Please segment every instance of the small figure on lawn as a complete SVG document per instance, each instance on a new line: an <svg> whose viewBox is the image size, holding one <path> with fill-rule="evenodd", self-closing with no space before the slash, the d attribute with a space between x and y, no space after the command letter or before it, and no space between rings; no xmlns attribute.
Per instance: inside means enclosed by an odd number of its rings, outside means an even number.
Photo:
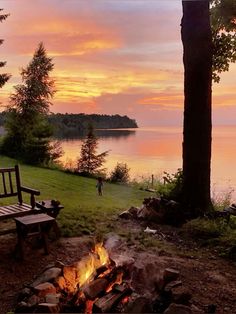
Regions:
<svg viewBox="0 0 236 314"><path fill-rule="evenodd" d="M98 195L101 196L102 196L103 193L102 189L103 191L103 182L102 177L98 177L96 186L98 191Z"/></svg>

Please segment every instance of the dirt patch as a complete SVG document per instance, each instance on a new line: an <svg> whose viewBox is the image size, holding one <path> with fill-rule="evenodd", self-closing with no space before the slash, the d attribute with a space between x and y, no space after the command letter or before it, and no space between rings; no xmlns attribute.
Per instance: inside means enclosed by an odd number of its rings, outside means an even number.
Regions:
<svg viewBox="0 0 236 314"><path fill-rule="evenodd" d="M118 221L116 226L120 228L122 223L122 233L128 232L125 237L117 238L116 249L116 253L126 254L134 259L137 267L149 268L153 266L154 270L169 267L174 268L180 272L181 279L184 285L192 295L192 303L200 309L205 310L208 305L213 304L217 305L217 313L235 313L236 288L236 269L233 263L222 259L214 255L214 252L202 251L193 244L191 250L195 250L195 254L186 252L188 245L181 238L175 228L161 227L155 235L149 235L149 241L154 243L158 240L157 244L164 245L159 248L142 244L144 227L133 223L129 223L125 224ZM4 313L14 309L19 291L26 285L30 283L50 264L57 260L61 261L65 264L71 264L78 260L89 252L93 244L94 240L91 236L85 236L77 238L62 238L57 241L50 242L50 254L45 256L42 249L33 247L29 245L26 250L25 261L21 262L15 260L13 253L16 242L16 235L0 236L0 248L1 252L0 263L0 298L1 312ZM168 243L177 250L165 250L165 247ZM132 239L129 238L134 235Z"/></svg>

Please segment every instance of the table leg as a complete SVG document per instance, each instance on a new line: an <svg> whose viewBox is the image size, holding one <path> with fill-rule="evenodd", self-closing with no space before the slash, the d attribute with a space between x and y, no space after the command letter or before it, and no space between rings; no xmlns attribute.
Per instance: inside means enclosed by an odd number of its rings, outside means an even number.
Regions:
<svg viewBox="0 0 236 314"><path fill-rule="evenodd" d="M57 239L59 239L61 235L61 233L57 223L55 219L54 221L53 224L52 228L53 226L53 230L55 234Z"/></svg>
<svg viewBox="0 0 236 314"><path fill-rule="evenodd" d="M43 243L46 256L47 255L49 254L49 252L48 239L47 234L44 230L41 234L42 234Z"/></svg>
<svg viewBox="0 0 236 314"><path fill-rule="evenodd" d="M19 253L19 256L20 260L24 260L24 243L23 230L22 230L20 225L18 224L16 224L17 234L17 241L16 250L16 254Z"/></svg>

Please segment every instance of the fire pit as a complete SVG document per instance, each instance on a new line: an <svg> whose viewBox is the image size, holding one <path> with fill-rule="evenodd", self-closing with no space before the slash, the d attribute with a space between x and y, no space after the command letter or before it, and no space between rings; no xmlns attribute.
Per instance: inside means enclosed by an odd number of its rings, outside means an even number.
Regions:
<svg viewBox="0 0 236 314"><path fill-rule="evenodd" d="M182 287L182 283L179 279L179 272L172 269L166 269L161 272L152 271L150 264L145 274L145 269L135 268L134 264L135 260L129 257L119 256L110 258L107 251L103 245L98 243L90 253L79 261L71 265L65 265L60 262L56 262L54 266L47 269L28 287L22 290L19 296L19 302L14 312L19 313L115 313L128 312L132 313L137 312L141 313L150 312L162 312L167 309L172 302L185 304L180 306L190 309L187 305L191 297ZM150 277L150 282L154 283L150 290L149 296L145 295L142 285L143 277L147 277L146 274ZM141 282L141 290L139 285Z"/></svg>

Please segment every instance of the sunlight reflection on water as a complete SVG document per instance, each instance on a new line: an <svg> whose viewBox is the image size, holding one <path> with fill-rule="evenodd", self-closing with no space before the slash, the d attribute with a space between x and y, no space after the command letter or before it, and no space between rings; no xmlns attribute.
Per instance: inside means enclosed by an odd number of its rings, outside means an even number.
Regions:
<svg viewBox="0 0 236 314"><path fill-rule="evenodd" d="M152 173L155 177L161 178L164 171L172 173L182 166L182 127L149 127L148 128L113 130L103 130L98 134L99 138L99 143L98 152L109 150L109 154L105 166L107 169L108 173L114 168L117 162L123 162L127 163L130 170L131 178L151 177ZM236 126L219 126L213 128L212 157L212 194L227 193L236 186L236 172L233 167L235 162L236 150L235 142L236 142ZM65 161L69 159L74 160L79 156L82 140L77 138L77 139L60 140L65 153L61 160ZM233 192L233 198L236 199L236 192Z"/></svg>

